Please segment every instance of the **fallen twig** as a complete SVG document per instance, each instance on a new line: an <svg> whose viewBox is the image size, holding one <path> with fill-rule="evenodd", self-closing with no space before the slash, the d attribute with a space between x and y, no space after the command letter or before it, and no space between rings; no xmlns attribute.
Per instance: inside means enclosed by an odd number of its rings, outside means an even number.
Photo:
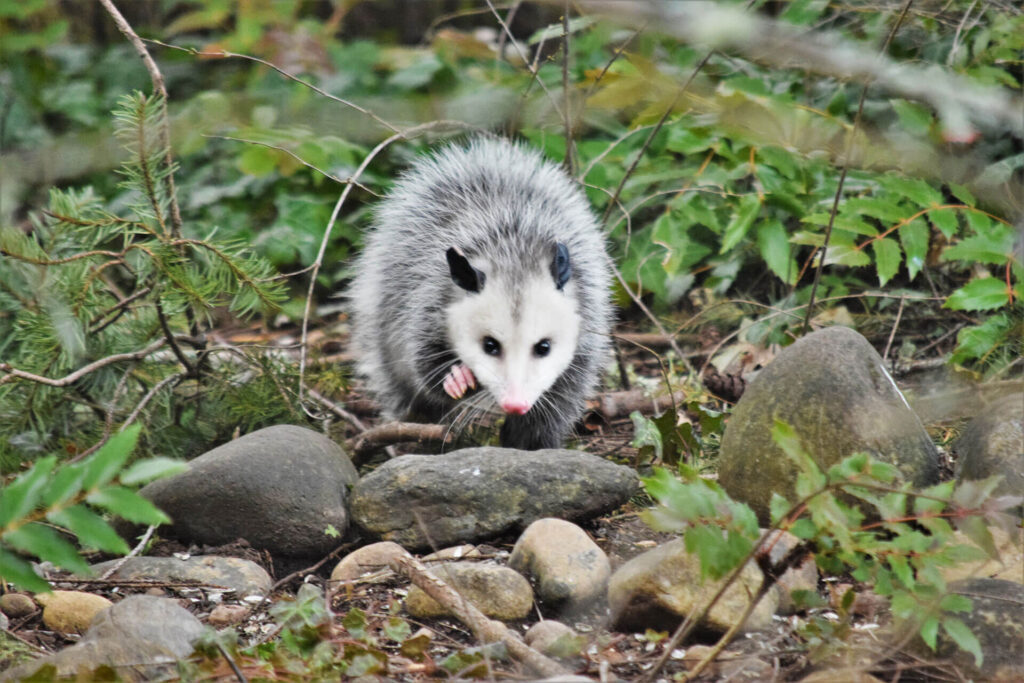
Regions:
<svg viewBox="0 0 1024 683"><path fill-rule="evenodd" d="M407 553L391 560L389 564L392 570L408 578L432 598L449 611L470 629L475 637L484 643L499 642L505 645L511 655L529 668L535 675L552 676L564 675L569 673L562 665L527 645L513 632L500 622L488 618L482 612L440 579L430 573L424 565Z"/></svg>
<svg viewBox="0 0 1024 683"><path fill-rule="evenodd" d="M681 391L652 397L647 390L641 389L627 391L609 392L600 395L597 399L588 402L588 410L599 412L604 418L608 420L627 415L636 410L646 414L660 413L685 399L685 393Z"/></svg>
<svg viewBox="0 0 1024 683"><path fill-rule="evenodd" d="M447 444L452 441L452 437L447 426L438 424L426 424L402 422L389 422L367 430L350 440L349 444L357 464L367 455L382 447L398 443L413 442L420 444Z"/></svg>

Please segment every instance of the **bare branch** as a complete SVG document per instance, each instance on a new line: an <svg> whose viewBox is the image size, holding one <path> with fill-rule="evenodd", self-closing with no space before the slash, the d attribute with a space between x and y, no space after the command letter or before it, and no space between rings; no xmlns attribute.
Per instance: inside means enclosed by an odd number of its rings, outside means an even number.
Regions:
<svg viewBox="0 0 1024 683"><path fill-rule="evenodd" d="M63 387L72 384L88 374L102 367L124 361L142 359L166 343L166 339L160 338L142 349L137 351L112 355L93 362L61 378L53 379L16 369L8 363L0 363L0 371L7 374L0 378L0 386L19 378L56 387Z"/></svg>
<svg viewBox="0 0 1024 683"><path fill-rule="evenodd" d="M367 430L350 441L350 445L357 462L362 460L367 455L384 446L407 442L441 444L449 444L452 438L446 425L399 422L389 422Z"/></svg>

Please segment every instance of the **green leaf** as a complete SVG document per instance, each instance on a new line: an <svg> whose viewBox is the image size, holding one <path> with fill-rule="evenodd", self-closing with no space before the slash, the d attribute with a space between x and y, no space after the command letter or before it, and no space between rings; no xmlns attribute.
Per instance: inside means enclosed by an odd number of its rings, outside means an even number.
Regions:
<svg viewBox="0 0 1024 683"><path fill-rule="evenodd" d="M880 285L884 285L898 272L900 264L902 260L902 255L898 243L889 237L873 241L872 246L875 255L876 265Z"/></svg>
<svg viewBox="0 0 1024 683"><path fill-rule="evenodd" d="M1008 226L1002 224L998 224L983 233L970 236L947 248L942 252L941 261L959 260L971 263L975 262L1002 265L1006 263L1013 253L1015 238L1014 230Z"/></svg>
<svg viewBox="0 0 1024 683"><path fill-rule="evenodd" d="M758 246L762 257L770 270L784 282L791 285L795 283L797 272L796 262L792 257L789 243L785 228L779 219L771 219L760 224L757 229Z"/></svg>
<svg viewBox="0 0 1024 683"><path fill-rule="evenodd" d="M919 135L926 135L929 131L933 120L933 116L930 109L922 105L901 99L891 99L890 101L902 125L908 130Z"/></svg>
<svg viewBox="0 0 1024 683"><path fill-rule="evenodd" d="M954 310L989 310L999 308L1006 305L1009 301L1009 294L1005 282L998 278L991 277L973 279L968 284L953 292L944 303L944 307Z"/></svg>
<svg viewBox="0 0 1024 683"><path fill-rule="evenodd" d="M82 485L84 490L88 491L107 483L115 477L129 457L137 442L141 427L137 424L129 427L113 436L96 452L81 463L85 473Z"/></svg>
<svg viewBox="0 0 1024 683"><path fill-rule="evenodd" d="M758 214L761 207L761 200L755 195L746 195L740 201L736 211L725 230L720 251L723 254L735 247L746 235Z"/></svg>
<svg viewBox="0 0 1024 683"><path fill-rule="evenodd" d="M0 490L0 530L24 518L37 507L47 484L49 475L56 463L56 456L48 456L38 461L26 472L18 476L11 484Z"/></svg>
<svg viewBox="0 0 1024 683"><path fill-rule="evenodd" d="M76 495L81 489L82 482L85 474L84 469L79 463L61 467L50 481L43 495L43 504L48 508L60 505Z"/></svg>
<svg viewBox="0 0 1024 683"><path fill-rule="evenodd" d="M941 620L943 629L960 648L974 656L976 666L981 667L983 660L983 655L980 644L977 638L966 625L961 620L954 617L945 617Z"/></svg>
<svg viewBox="0 0 1024 683"><path fill-rule="evenodd" d="M886 174L878 180L885 188L897 194L902 195L924 208L939 206L943 204L941 193L923 180L903 177L895 174Z"/></svg>
<svg viewBox="0 0 1024 683"><path fill-rule="evenodd" d="M90 566L80 557L75 548L50 527L37 523L31 523L3 535L3 541L20 552L37 557L45 561L51 562L57 566L81 574L89 574Z"/></svg>
<svg viewBox="0 0 1024 683"><path fill-rule="evenodd" d="M188 471L188 466L185 462L165 457L155 457L138 461L132 465L120 475L119 480L122 484L131 486L149 482L153 480L171 476Z"/></svg>
<svg viewBox="0 0 1024 683"><path fill-rule="evenodd" d="M925 221L919 217L897 229L906 258L906 263L909 277L912 281L923 267L927 256L929 241L929 229Z"/></svg>
<svg viewBox="0 0 1024 683"><path fill-rule="evenodd" d="M999 345L1009 340L1010 334L1014 326L1010 316L1002 313L990 317L979 325L966 327L960 330L957 337L957 346L951 358L952 363L962 364L967 361L983 358Z"/></svg>
<svg viewBox="0 0 1024 683"><path fill-rule="evenodd" d="M390 639L400 643L405 641L411 633L411 628L406 620L396 617L391 617L384 627L384 634Z"/></svg>
<svg viewBox="0 0 1024 683"><path fill-rule="evenodd" d="M928 647L934 652L936 648L936 642L939 625L939 621L938 617L932 616L925 620L920 629L920 635Z"/></svg>
<svg viewBox="0 0 1024 683"><path fill-rule="evenodd" d="M158 525L170 522L169 517L161 511L150 501L140 496L136 493L124 487L115 486L105 488L95 492L87 497L87 502L105 509L131 522L149 525Z"/></svg>
<svg viewBox="0 0 1024 683"><path fill-rule="evenodd" d="M999 560L999 553L992 535L985 522L980 516L970 515L957 520L956 526L963 533L973 542L979 547L984 550L989 557L996 560Z"/></svg>
<svg viewBox="0 0 1024 683"><path fill-rule="evenodd" d="M953 209L937 209L928 212L928 217L938 230L948 239L952 239L959 231L959 223L957 210Z"/></svg>
<svg viewBox="0 0 1024 683"><path fill-rule="evenodd" d="M50 592L52 588L48 582L35 573L30 563L0 546L0 577L15 584L20 588L34 592Z"/></svg>
<svg viewBox="0 0 1024 683"><path fill-rule="evenodd" d="M111 526L98 516L83 505L77 505L63 510L52 512L46 516L48 520L72 531L83 545L107 552L118 554L124 554L129 552L130 548Z"/></svg>
<svg viewBox="0 0 1024 683"><path fill-rule="evenodd" d="M277 155L273 149L255 145L249 145L239 156L236 164L239 171L244 174L258 177L265 176L273 172L277 165Z"/></svg>

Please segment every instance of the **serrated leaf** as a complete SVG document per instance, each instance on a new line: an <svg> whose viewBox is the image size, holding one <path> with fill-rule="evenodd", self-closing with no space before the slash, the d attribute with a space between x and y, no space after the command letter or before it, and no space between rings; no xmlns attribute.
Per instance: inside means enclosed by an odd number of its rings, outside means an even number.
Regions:
<svg viewBox="0 0 1024 683"><path fill-rule="evenodd" d="M89 565L80 557L75 548L50 527L37 523L31 523L4 534L3 539L4 543L21 552L52 563L57 566L81 574L87 574L91 571Z"/></svg>
<svg viewBox="0 0 1024 683"><path fill-rule="evenodd" d="M52 522L68 529L75 533L81 544L103 551L118 554L124 554L129 552L130 548L111 526L98 516L83 505L77 505L66 509L53 512L47 515L47 519Z"/></svg>
<svg viewBox="0 0 1024 683"><path fill-rule="evenodd" d="M120 475L119 480L122 484L131 486L149 482L153 480L171 476L188 471L188 466L185 462L165 457L155 457L138 461L132 465Z"/></svg>
<svg viewBox="0 0 1024 683"><path fill-rule="evenodd" d="M9 485L0 490L0 530L11 524L25 517L37 507L47 484L48 478L56 463L56 456L49 456L38 461L26 472L20 475Z"/></svg>
<svg viewBox="0 0 1024 683"><path fill-rule="evenodd" d="M17 555L6 550L0 545L0 577L15 584L20 588L34 592L50 592L52 589L49 583L37 574L35 572L30 564Z"/></svg>
<svg viewBox="0 0 1024 683"><path fill-rule="evenodd" d="M936 648L936 642L939 625L939 621L938 617L932 616L925 620L920 629L920 634L923 640L933 652Z"/></svg>
<svg viewBox="0 0 1024 683"><path fill-rule="evenodd" d="M720 253L725 253L737 245L746 235L758 214L761 207L761 200L755 195L747 195L741 199L735 213L724 231Z"/></svg>
<svg viewBox="0 0 1024 683"><path fill-rule="evenodd" d="M999 560L999 553L994 540L990 531L982 518L977 516L971 515L958 520L956 523L957 528L979 547L984 550L989 557L996 560Z"/></svg>
<svg viewBox="0 0 1024 683"><path fill-rule="evenodd" d="M108 482L116 476L130 455L137 442L141 427L137 423L114 435L95 453L82 462L82 466L85 473L82 485L83 490L89 491Z"/></svg>
<svg viewBox="0 0 1024 683"><path fill-rule="evenodd" d="M992 310L1006 305L1009 301L1009 294L1005 282L998 278L988 277L974 279L959 289L954 291L947 299L943 306L952 310Z"/></svg>
<svg viewBox="0 0 1024 683"><path fill-rule="evenodd" d="M900 241L906 256L906 262L909 278L913 280L925 264L929 243L929 228L923 219L917 218L910 222L901 226L898 230Z"/></svg>
<svg viewBox="0 0 1024 683"><path fill-rule="evenodd" d="M170 522L169 517L157 508L153 503L134 492L124 487L115 486L105 488L90 494L86 499L89 503L103 508L118 516L135 523L150 525L158 525Z"/></svg>
<svg viewBox="0 0 1024 683"><path fill-rule="evenodd" d="M966 625L961 620L954 617L946 617L942 619L942 628L958 646L963 650L973 655L975 659L975 665L979 668L982 664L984 659L980 644L977 638Z"/></svg>
<svg viewBox="0 0 1024 683"><path fill-rule="evenodd" d="M886 174L879 178L879 182L890 191L906 197L923 208L927 208L942 205L942 194L923 180L905 177L892 174Z"/></svg>
<svg viewBox="0 0 1024 683"><path fill-rule="evenodd" d="M983 233L970 236L942 251L941 261L961 260L972 263L976 262L1000 265L1004 264L1012 257L1015 239L1014 231L1008 226L999 223Z"/></svg>
<svg viewBox="0 0 1024 683"><path fill-rule="evenodd" d="M792 257L789 243L785 228L779 220L773 219L758 225L757 232L758 247L762 257L772 272L787 284L795 284L797 269L795 261Z"/></svg>
<svg viewBox="0 0 1024 683"><path fill-rule="evenodd" d="M896 241L890 238L882 238L873 242L872 247L875 255L876 267L880 285L884 285L898 272L902 257L899 245Z"/></svg>
<svg viewBox="0 0 1024 683"><path fill-rule="evenodd" d="M959 231L960 226L957 211L950 209L939 209L927 212L928 217L938 230L948 239L952 239Z"/></svg>
<svg viewBox="0 0 1024 683"><path fill-rule="evenodd" d="M48 508L57 506L69 500L80 491L85 472L81 465L71 464L60 468L50 481L43 495L43 504Z"/></svg>

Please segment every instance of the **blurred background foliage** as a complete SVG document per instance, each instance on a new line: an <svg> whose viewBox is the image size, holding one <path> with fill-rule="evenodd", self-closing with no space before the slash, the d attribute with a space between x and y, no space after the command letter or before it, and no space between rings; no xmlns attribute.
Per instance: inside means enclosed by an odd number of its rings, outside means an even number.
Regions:
<svg viewBox="0 0 1024 683"><path fill-rule="evenodd" d="M338 195L374 146L401 129L442 120L523 137L575 170L605 224L621 277L616 290L626 324L646 325L627 292L653 310L670 332L695 331L710 323L752 344L788 343L799 335L845 158L849 160L819 287L818 321L851 324L867 334L888 334L898 307L906 334L898 355L907 360L944 354L975 377L1000 377L1020 369L1022 327L1020 229L1024 207L1024 144L1020 135L994 126L973 128L968 136L928 105L893 92L723 51L711 51L660 34L594 18L570 1L568 60L563 53L562 3L489 3L485 0L131 0L118 6L144 39L166 78L178 193L186 236L245 244L283 273L312 265ZM98 4L63 0L0 0L0 229L31 236L52 187L90 193L113 215L128 210L138 195L115 170L126 160L110 113L127 93L152 90L144 65ZM896 62L939 68L1020 99L1024 68L1024 11L1014 2L968 0L830 3L823 0L755 0L736 6L808 32L828 31L875 53L895 30L884 52ZM339 215L317 283L320 301L341 290L374 202L412 158L440 140L438 133L392 143L367 166ZM0 295L0 360L16 356L14 327L30 302ZM306 284L298 274L281 309L293 320L300 319ZM20 442L47 449L78 429L67 423ZM296 419L299 409L253 411L235 404L230 414ZM253 391L253 401L275 401L277 388L271 382ZM0 408L8 417L25 405L1 405L15 394L0 386ZM10 271L0 253L0 293ZM191 454L200 445L185 439L177 454ZM325 95L355 103L374 117ZM97 345L93 359L111 351Z"/></svg>

